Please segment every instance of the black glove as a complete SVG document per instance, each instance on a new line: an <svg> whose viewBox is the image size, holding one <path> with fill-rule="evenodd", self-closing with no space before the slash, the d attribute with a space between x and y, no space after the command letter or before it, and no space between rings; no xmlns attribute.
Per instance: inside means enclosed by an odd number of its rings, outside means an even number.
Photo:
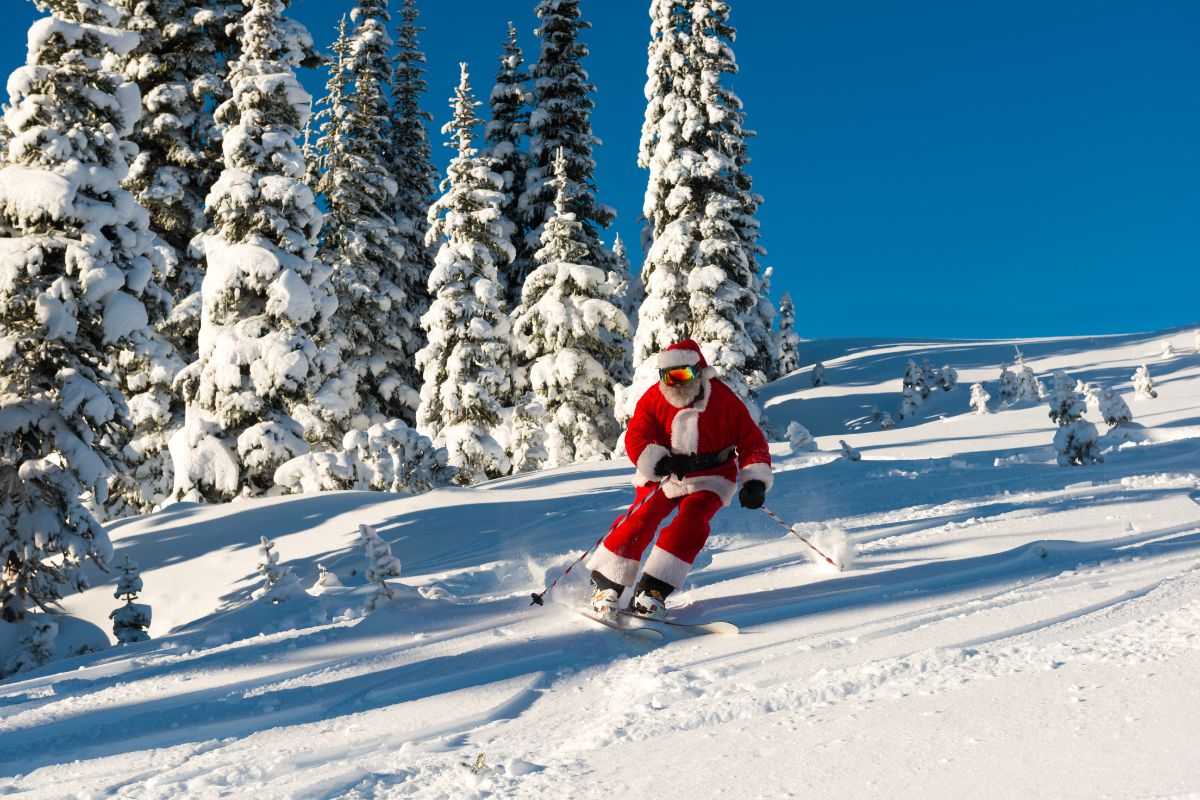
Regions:
<svg viewBox="0 0 1200 800"><path fill-rule="evenodd" d="M694 456L683 454L672 454L663 457L657 463L654 470L656 476L664 477L672 475L682 479L690 472L695 471Z"/></svg>
<svg viewBox="0 0 1200 800"><path fill-rule="evenodd" d="M739 502L742 507L750 509L757 509L762 507L765 501L766 487L764 481L754 480L750 480L743 485L739 493Z"/></svg>

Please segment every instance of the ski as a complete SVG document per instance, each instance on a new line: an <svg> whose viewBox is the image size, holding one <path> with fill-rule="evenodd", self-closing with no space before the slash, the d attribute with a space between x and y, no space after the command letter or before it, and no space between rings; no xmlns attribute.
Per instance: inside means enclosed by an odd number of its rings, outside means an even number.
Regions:
<svg viewBox="0 0 1200 800"><path fill-rule="evenodd" d="M740 633L740 629L732 623L725 621L717 621L694 623L689 623L668 619L657 619L638 614L630 609L620 609L619 613L624 616L645 621L653 624L656 623L666 625L687 632L695 634L711 634L734 635Z"/></svg>
<svg viewBox="0 0 1200 800"><path fill-rule="evenodd" d="M616 619L608 619L592 612L588 609L566 606L582 616L588 619L628 635L633 638L645 641L659 641L666 637L662 631L647 625L636 625L632 626L624 624Z"/></svg>

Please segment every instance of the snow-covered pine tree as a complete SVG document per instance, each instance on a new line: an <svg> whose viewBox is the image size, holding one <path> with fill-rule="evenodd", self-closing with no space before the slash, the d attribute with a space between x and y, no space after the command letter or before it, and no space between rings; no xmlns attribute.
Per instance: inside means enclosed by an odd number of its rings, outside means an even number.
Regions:
<svg viewBox="0 0 1200 800"><path fill-rule="evenodd" d="M828 382L826 376L827 369L822 362L817 362L812 369L810 376L810 383L814 388L826 385Z"/></svg>
<svg viewBox="0 0 1200 800"><path fill-rule="evenodd" d="M513 408L509 449L511 453L513 474L541 470L550 458L546 445L545 422L548 415L546 409L530 392L523 396Z"/></svg>
<svg viewBox="0 0 1200 800"><path fill-rule="evenodd" d="M1106 424L1113 428L1133 421L1133 416L1129 407L1120 395L1110 388L1104 388L1099 396L1099 411Z"/></svg>
<svg viewBox="0 0 1200 800"><path fill-rule="evenodd" d="M1175 357L1177 354L1174 348L1173 343L1169 340L1164 340L1161 344L1161 358L1165 360Z"/></svg>
<svg viewBox="0 0 1200 800"><path fill-rule="evenodd" d="M147 632L152 620L152 609L148 604L134 602L143 589L143 583L139 571L139 565L126 555L122 564L117 567L121 573L113 597L124 601L124 605L112 611L109 616L113 621L113 632L119 643L135 643L149 640Z"/></svg>
<svg viewBox="0 0 1200 800"><path fill-rule="evenodd" d="M184 425L184 405L171 383L187 361L195 359L199 324L202 263L189 246L194 234L205 227L204 198L216 178L220 162L220 142L210 109L228 93L224 70L236 46L224 29L234 20L234 4L220 0L114 0L122 26L140 34L137 48L117 60L126 79L138 83L142 98L142 116L129 138L139 150L122 185L131 191L150 216L151 228L166 242L164 269L157 277L165 290L162 298L146 304L151 324L170 341L154 339L116 351L110 361L110 371L128 399L132 423L103 513L107 519L153 510L169 498L173 483L173 467L168 448L169 438Z"/></svg>
<svg viewBox="0 0 1200 800"><path fill-rule="evenodd" d="M655 0L651 6L651 41L646 92L647 104L638 163L650 171L643 211L648 226L644 236L650 243L642 270L646 291L635 338L634 363L643 366L655 352L684 337L696 338L721 377L748 404L755 419L759 415L750 387L765 380L764 360L747 326L762 320L758 313L760 289L753 251L748 249L747 197L741 170L739 136L742 114L739 100L720 84L725 75L734 71L726 6L682 0ZM650 367L642 366L643 381L650 377Z"/></svg>
<svg viewBox="0 0 1200 800"><path fill-rule="evenodd" d="M532 69L535 101L529 120L530 146L530 165L520 202L526 234L526 245L531 253L540 248L542 228L553 213L556 193L553 183L555 159L559 149L563 150L567 163L567 209L581 226L581 237L589 250L583 263L606 267L611 256L599 241L598 229L607 228L616 215L614 209L598 203L594 176L595 163L591 152L601 141L593 135L590 118L594 103L590 96L596 90L582 64L589 50L579 37L581 31L592 26L580 16L581 0L540 0L535 11L540 23L536 31L541 45L538 59Z"/></svg>
<svg viewBox="0 0 1200 800"><path fill-rule="evenodd" d="M985 414L989 413L988 403L991 399L991 395L987 390L985 383L980 382L973 385L971 390L970 403L971 409L977 414Z"/></svg>
<svg viewBox="0 0 1200 800"><path fill-rule="evenodd" d="M1032 369L1025 364L1022 354L1018 349L1014 366L1018 387L1018 400L1024 399L1035 401L1042 399L1046 393L1041 381L1036 376Z"/></svg>
<svg viewBox="0 0 1200 800"><path fill-rule="evenodd" d="M634 275L625 244L619 233L614 236L612 251L612 266L611 273L614 285L618 287L618 295L621 299L620 306L633 328L636 329L637 312L645 297L644 286L640 279Z"/></svg>
<svg viewBox="0 0 1200 800"><path fill-rule="evenodd" d="M776 312L769 298L770 270L760 272L757 258L767 253L759 242L760 232L756 213L764 198L755 193L747 167L750 162L746 140L756 134L744 126L745 116L741 100L733 90L723 84L725 76L737 76L738 68L732 46L737 33L729 21L730 4L724 0L689 0L692 28L690 60L698 71L699 100L705 109L709 128L707 157L711 160L717 152L730 160L723 168L727 185L720 190L737 204L728 222L737 233L746 263L728 276L752 298L753 310L745 315L745 327L755 349L747 356L744 368L751 386L755 387L778 374L777 357L772 348L772 329ZM710 196L708 214L712 213Z"/></svg>
<svg viewBox="0 0 1200 800"><path fill-rule="evenodd" d="M360 534L359 543L364 549L367 557L366 580L376 585L374 591L368 598L364 608L364 613L369 614L395 599L395 591L387 582L388 578L399 577L401 573L401 561L392 555L390 545L381 538L372 526L360 524L359 528Z"/></svg>
<svg viewBox="0 0 1200 800"><path fill-rule="evenodd" d="M330 322L342 359L340 379L330 386L342 395L325 401L349 404L348 414L340 420L361 429L393 418L413 422L420 395L412 383L411 343L417 339L417 318L412 314L403 287L408 278L400 268L406 247L392 213L397 187L386 154L390 137L386 88L379 78L389 74L388 51L392 45L385 26L389 18L386 0L358 0L352 12L353 30L339 35L328 85L329 95L317 150L322 171L315 191L326 199L326 217L319 257L332 267L338 307ZM324 438L330 446L338 446L346 430L345 424L332 426Z"/></svg>
<svg viewBox="0 0 1200 800"><path fill-rule="evenodd" d="M397 32L397 46L391 72L391 119L390 172L398 186L390 210L399 232L402 251L396 283L407 297L408 311L419 321L431 303L428 284L433 265L433 251L425 244L428 225L426 214L438 186L438 174L433 162L427 125L434 118L419 105L427 89L425 78L425 54L420 50L419 35L424 29L416 24L419 14L415 0L403 0L401 12L402 23ZM418 323L405 345L401 376L406 386L421 387L422 374L416 363L416 353L425 345L424 332Z"/></svg>
<svg viewBox="0 0 1200 800"><path fill-rule="evenodd" d="M818 444L807 428L797 421L791 421L788 426L785 434L788 440L789 448L792 453L807 452L815 452L818 448Z"/></svg>
<svg viewBox="0 0 1200 800"><path fill-rule="evenodd" d="M943 391L950 391L957 387L958 383L958 373L956 369L949 365L945 365L939 370L937 370L933 382Z"/></svg>
<svg viewBox="0 0 1200 800"><path fill-rule="evenodd" d="M275 548L275 543L266 536L260 536L259 554L262 560L256 565L256 571L263 575L264 584L252 593L252 599L268 598L272 603L282 602L299 596L303 591L291 567L279 565L279 555Z"/></svg>
<svg viewBox="0 0 1200 800"><path fill-rule="evenodd" d="M339 354L319 338L336 304L326 266L315 260L316 238L323 220L306 179L305 165L296 140L309 115L310 98L295 78L294 67L312 60L311 39L304 27L284 17L284 0L252 0L241 22L241 55L230 67L231 96L214 114L224 133L224 169L207 199L213 226L198 242L206 257L199 357L176 380L188 401L186 429L170 442L177 470L174 494L178 498L224 501L239 495L260 495L271 488L275 467L308 450L304 428L295 418L331 420L346 410L325 402L327 376L335 371Z"/></svg>
<svg viewBox="0 0 1200 800"><path fill-rule="evenodd" d="M1054 390L1049 399L1049 418L1061 427L1068 425L1082 418L1086 410L1086 403L1082 395L1076 392L1074 388L1074 381L1063 370L1057 370L1054 374Z"/></svg>
<svg viewBox="0 0 1200 800"><path fill-rule="evenodd" d="M1154 386L1153 381L1148 369L1145 365L1140 365L1131 377L1135 391L1135 399L1152 399L1157 397L1157 392Z"/></svg>
<svg viewBox="0 0 1200 800"><path fill-rule="evenodd" d="M849 461L856 462L861 460L861 455L860 451L850 445L844 440L838 440L841 447L840 454L842 458Z"/></svg>
<svg viewBox="0 0 1200 800"><path fill-rule="evenodd" d="M158 324L186 363L196 358L201 306L200 288L204 267L203 259L189 247L193 236L206 228L205 198L219 175L222 161L220 134L213 118L213 109L228 97L227 67L237 54L238 44L231 32L244 8L237 0L113 0L121 16L121 26L139 33L139 45L121 60L123 75L140 86L143 115L130 137L139 150L123 183L149 212L152 228L170 247L175 257L162 283L175 302L170 318Z"/></svg>
<svg viewBox="0 0 1200 800"><path fill-rule="evenodd" d="M1200 330L1197 330L1194 335L1194 340L1193 345L1196 353L1200 354Z"/></svg>
<svg viewBox="0 0 1200 800"><path fill-rule="evenodd" d="M800 338L795 330L795 316L794 303L789 293L785 293L781 298L778 319L777 342L775 348L778 355L778 372L781 377L797 370L799 366L799 355L798 351Z"/></svg>
<svg viewBox="0 0 1200 800"><path fill-rule="evenodd" d="M26 619L27 631L17 642L15 650L9 655L0 671L0 677L6 677L17 673L34 669L53 660L55 652L55 642L58 632L58 625L53 614L43 612L30 614Z"/></svg>
<svg viewBox="0 0 1200 800"><path fill-rule="evenodd" d="M503 306L496 267L512 258L511 225L501 214L503 180L493 171L491 159L480 156L475 147L476 129L483 124L474 111L478 104L471 90L466 63L462 63L460 82L451 101L454 117L442 129L450 137L446 145L457 150L441 186L443 194L429 209L428 244L440 243L428 289L435 300L420 321L429 342L416 356L424 376L417 418L419 429L449 451L449 462L459 469L459 481L470 483L509 473L510 460L491 434L500 422L500 409L511 388L510 323Z"/></svg>
<svg viewBox="0 0 1200 800"><path fill-rule="evenodd" d="M1074 381L1061 369L1054 374L1055 388L1049 399L1050 417L1059 426L1053 441L1058 454L1059 465L1083 465L1095 463L1103 460L1099 453L1098 433L1094 424L1084 419L1083 415L1086 411L1086 403L1083 397L1074 390Z"/></svg>
<svg viewBox="0 0 1200 800"><path fill-rule="evenodd" d="M550 467L609 456L619 434L614 412L614 393L606 365L621 358L621 343L631 334L627 318L613 301L614 289L603 269L582 263L589 256L581 224L568 209L567 194L570 184L565 156L561 153L554 163L556 198L553 214L546 222L541 238L542 246L535 255L535 267L525 281L521 305L514 313L514 346L529 365L530 386L548 412L547 435Z"/></svg>
<svg viewBox="0 0 1200 800"><path fill-rule="evenodd" d="M106 367L115 354L126 348L148 354L155 338L142 297L156 303L163 297L153 275L163 267L163 244L150 232L148 215L119 183L126 175L133 148L127 140L141 112L138 89L114 71L115 57L132 51L138 35L117 28L119 13L107 0L40 3L51 15L35 22L29 32L28 64L15 70L7 82L11 100L3 119L10 134L0 173L0 563L0 617L12 622L32 607L51 609L65 590L87 588L82 562L88 558L104 569L112 550L106 534L84 503L107 501L107 482L128 436L127 406Z"/></svg>
<svg viewBox="0 0 1200 800"><path fill-rule="evenodd" d="M910 418L915 416L920 405L918 390L911 385L905 385L903 389L901 399L897 411L897 416L902 420Z"/></svg>
<svg viewBox="0 0 1200 800"><path fill-rule="evenodd" d="M365 430L351 430L345 436L339 450L309 453L286 462L277 469L275 475L276 484L290 492L303 493L353 489L415 494L450 484L457 471L447 463L447 450L435 447L431 441L396 418L369 427Z"/></svg>
<svg viewBox="0 0 1200 800"><path fill-rule="evenodd" d="M526 142L529 132L529 120L534 97L529 88L531 76L524 66L524 57L518 42L516 28L510 20L499 68L489 100L491 119L486 125L484 154L494 161L494 168L504 181L503 215L514 225L512 238L516 256L499 272L507 306L512 308L519 304L524 278L533 268L533 256L536 249L525 240L526 228L518 203L525 190L527 174L530 168L530 158Z"/></svg>
<svg viewBox="0 0 1200 800"><path fill-rule="evenodd" d="M913 360L909 359L906 364L905 372L902 381L902 386L903 390L912 390L915 396L919 396L922 400L928 397L930 393L930 389L926 379L927 372Z"/></svg>
<svg viewBox="0 0 1200 800"><path fill-rule="evenodd" d="M1020 393L1020 384L1016 376L1009 368L1009 364L1003 364L1001 368L1001 372L998 379L999 389L999 397L1002 405L1010 405L1018 401Z"/></svg>

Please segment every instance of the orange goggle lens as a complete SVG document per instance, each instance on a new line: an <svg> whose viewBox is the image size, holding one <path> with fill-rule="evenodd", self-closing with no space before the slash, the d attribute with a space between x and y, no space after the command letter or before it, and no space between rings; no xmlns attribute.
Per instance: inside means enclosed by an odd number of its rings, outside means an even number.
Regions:
<svg viewBox="0 0 1200 800"><path fill-rule="evenodd" d="M696 373L693 367L689 366L684 366L668 369L660 370L660 376L662 381L668 386L673 386L690 382L696 377Z"/></svg>

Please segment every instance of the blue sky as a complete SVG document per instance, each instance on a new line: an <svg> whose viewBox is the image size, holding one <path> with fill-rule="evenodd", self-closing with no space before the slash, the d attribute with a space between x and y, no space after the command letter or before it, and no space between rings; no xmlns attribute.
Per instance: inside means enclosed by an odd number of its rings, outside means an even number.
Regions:
<svg viewBox="0 0 1200 800"><path fill-rule="evenodd" d="M1132 3L1109 0L1015 1L999 4L957 0L810 2L731 0L741 74L732 83L746 104L755 187L767 200L760 211L767 265L775 266L774 297L790 290L798 305L800 335L986 337L1083 334L1145 330L1200 322L1200 4L1184 0ZM646 0L585 0L591 75L598 88L593 127L606 144L597 153L600 198L618 210L617 232L635 246L646 174L636 167L648 27ZM509 18L518 25L529 62L536 58L534 0L424 0L420 3L431 90L426 104L441 127L460 61L470 61L477 94L486 98ZM320 47L326 47L351 0L294 0L291 14L308 25ZM38 15L31 3L8 1L10 22L0 34L1 71L6 74L24 59L24 30ZM315 93L325 78L315 74L302 77ZM444 163L440 134L433 130L435 149Z"/></svg>

